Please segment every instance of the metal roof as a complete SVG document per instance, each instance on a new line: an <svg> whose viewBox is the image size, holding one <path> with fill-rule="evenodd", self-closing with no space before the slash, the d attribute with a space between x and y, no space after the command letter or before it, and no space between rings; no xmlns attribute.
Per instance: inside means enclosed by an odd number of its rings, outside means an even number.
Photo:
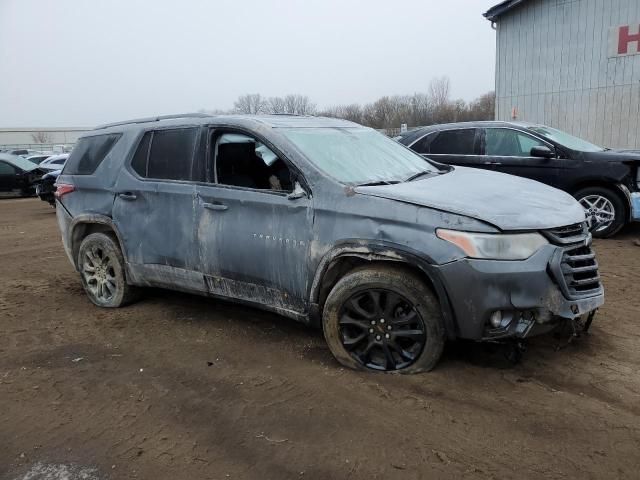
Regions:
<svg viewBox="0 0 640 480"><path fill-rule="evenodd" d="M492 7L486 12L483 14L489 21L493 22L497 21L500 16L523 4L526 0L506 0Z"/></svg>

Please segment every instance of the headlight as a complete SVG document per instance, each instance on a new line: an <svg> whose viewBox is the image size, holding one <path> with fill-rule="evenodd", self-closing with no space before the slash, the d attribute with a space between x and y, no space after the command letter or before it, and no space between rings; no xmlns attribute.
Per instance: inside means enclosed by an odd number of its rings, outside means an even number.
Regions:
<svg viewBox="0 0 640 480"><path fill-rule="evenodd" d="M549 242L543 236L538 233L510 234L491 234L475 233L441 229L437 229L436 234L438 238L445 240L459 247L468 257L482 259L511 260L523 260L528 258Z"/></svg>

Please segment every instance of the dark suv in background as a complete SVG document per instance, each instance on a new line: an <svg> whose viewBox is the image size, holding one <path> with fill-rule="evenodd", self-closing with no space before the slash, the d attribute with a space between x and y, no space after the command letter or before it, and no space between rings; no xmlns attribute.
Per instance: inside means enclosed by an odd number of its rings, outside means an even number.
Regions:
<svg viewBox="0 0 640 480"><path fill-rule="evenodd" d="M486 169L530 178L566 191L579 200L592 224L594 236L607 237L617 233L627 222L640 220L640 153L617 151L597 146L561 131L547 126L516 122L471 122L435 125L407 132L395 139L417 152L440 163Z"/></svg>
<svg viewBox="0 0 640 480"><path fill-rule="evenodd" d="M343 120L290 116L190 116L133 121L101 127L80 138L57 181L57 215L65 249L89 297L99 307L118 307L129 303L144 286L171 288L251 304L312 325L321 326L333 355L347 367L388 371L415 372L434 368L447 337L491 341L519 339L550 331L564 319L572 320L595 311L605 299L582 207L568 194L526 179L473 169L436 165L376 131Z"/></svg>

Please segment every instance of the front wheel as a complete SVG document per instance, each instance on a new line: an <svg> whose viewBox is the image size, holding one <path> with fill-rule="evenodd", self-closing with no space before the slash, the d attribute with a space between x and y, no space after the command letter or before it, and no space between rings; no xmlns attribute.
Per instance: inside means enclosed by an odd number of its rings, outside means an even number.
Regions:
<svg viewBox="0 0 640 480"><path fill-rule="evenodd" d="M325 338L331 351L338 361L349 368L389 372L416 373L433 369L441 356L445 341L444 327L438 301L433 293L420 278L409 272L389 266L376 266L356 269L338 281L327 298L323 313L323 326Z"/></svg>
<svg viewBox="0 0 640 480"><path fill-rule="evenodd" d="M580 202L584 209L588 219L591 223L593 236L599 238L606 238L611 236L618 232L625 224L625 207L621 198L615 193L607 188L599 187L589 187L579 191L575 194L575 198Z"/></svg>

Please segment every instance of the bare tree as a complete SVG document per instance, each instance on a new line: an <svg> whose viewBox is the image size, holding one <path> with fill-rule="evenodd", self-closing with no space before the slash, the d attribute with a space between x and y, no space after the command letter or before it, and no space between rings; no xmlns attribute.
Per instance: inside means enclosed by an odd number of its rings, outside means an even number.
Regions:
<svg viewBox="0 0 640 480"><path fill-rule="evenodd" d="M285 113L295 114L300 115L311 115L315 113L316 109L316 105L310 101L309 97L304 95L294 94L284 96Z"/></svg>
<svg viewBox="0 0 640 480"><path fill-rule="evenodd" d="M468 103L463 100L451 100L451 83L448 77L444 76L432 80L426 93L417 92L412 95L383 96L374 102L362 105L356 103L329 107L318 113L324 116L341 118L379 129L397 128L404 123L410 126L424 126L433 124L458 121L489 120L494 118L495 110L495 92L489 92ZM240 96L235 103L233 112L253 114L258 113L291 114L317 114L316 106L306 95L292 94L281 97L262 97L259 93ZM219 110L201 110L210 113L226 113Z"/></svg>
<svg viewBox="0 0 640 480"><path fill-rule="evenodd" d="M32 132L31 135L33 142L39 144L47 144L52 143L52 138L50 132L40 131L35 131L37 132Z"/></svg>
<svg viewBox="0 0 640 480"><path fill-rule="evenodd" d="M357 104L344 105L346 106L341 107L341 113L340 117L345 119L351 121L361 124L363 115L361 106Z"/></svg>
<svg viewBox="0 0 640 480"><path fill-rule="evenodd" d="M479 98L475 100L469 105L468 120L472 121L475 120L495 120L495 105L496 97L495 92L492 91L479 97Z"/></svg>
<svg viewBox="0 0 640 480"><path fill-rule="evenodd" d="M274 114L281 114L286 113L286 108L284 98L280 97L270 97L266 103L266 107L267 113Z"/></svg>
<svg viewBox="0 0 640 480"><path fill-rule="evenodd" d="M257 94L247 94L239 97L234 103L234 112L242 114L255 114L266 113L267 102L260 94L256 93Z"/></svg>
<svg viewBox="0 0 640 480"><path fill-rule="evenodd" d="M310 101L309 97L297 94L290 94L283 97L270 97L266 102L266 112L273 114L286 114L309 115L315 114L316 110L316 105Z"/></svg>
<svg viewBox="0 0 640 480"><path fill-rule="evenodd" d="M441 108L445 106L449 102L450 92L450 79L444 75L443 77L435 78L432 80L429 86L429 96L431 101L436 108Z"/></svg>

